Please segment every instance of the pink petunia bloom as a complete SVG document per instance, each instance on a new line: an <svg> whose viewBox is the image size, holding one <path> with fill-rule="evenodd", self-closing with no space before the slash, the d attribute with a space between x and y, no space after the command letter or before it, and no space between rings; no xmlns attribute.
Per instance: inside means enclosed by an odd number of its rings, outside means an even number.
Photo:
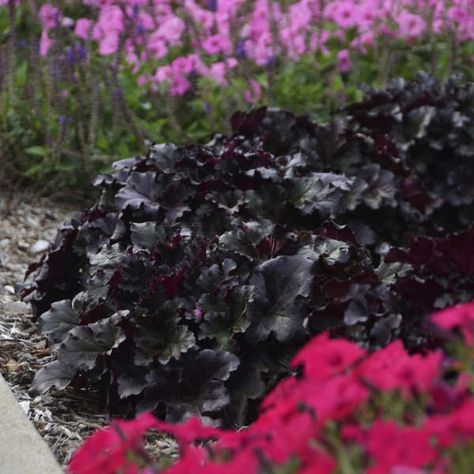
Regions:
<svg viewBox="0 0 474 474"><path fill-rule="evenodd" d="M468 391L463 387L452 387L448 384L444 382L441 382L434 387L433 387L430 393L431 402L430 405L430 412L434 414L443 414L448 413L463 402L468 394Z"/></svg>
<svg viewBox="0 0 474 474"><path fill-rule="evenodd" d="M304 443L302 447L304 447L304 451L298 454L302 464L298 471L298 474L330 474L334 472L337 467L335 459L328 454L314 447L308 446L308 443Z"/></svg>
<svg viewBox="0 0 474 474"><path fill-rule="evenodd" d="M392 467L390 471L390 474L426 474L426 470L414 467L401 465L397 465L399 466Z"/></svg>
<svg viewBox="0 0 474 474"><path fill-rule="evenodd" d="M367 452L375 463L367 470L367 474L392 474L396 468L421 468L436 460L437 456L437 451L431 443L431 436L428 431L410 427L400 426L392 421L387 421L377 420L369 430L366 445Z"/></svg>
<svg viewBox="0 0 474 474"><path fill-rule="evenodd" d="M68 466L68 472L76 474L92 474L101 472L105 473L118 472L137 472L132 470L134 463L128 456L129 452L140 449L143 443L143 436L145 432L156 425L156 421L152 414L144 413L134 420L128 421L115 421L113 425L98 431L88 438L74 455Z"/></svg>
<svg viewBox="0 0 474 474"><path fill-rule="evenodd" d="M305 376L314 380L322 381L335 376L341 373L349 368L366 354L365 350L361 348L356 344L343 339L330 339L327 333L323 333L312 340L294 357L291 364L294 368L303 364Z"/></svg>
<svg viewBox="0 0 474 474"><path fill-rule="evenodd" d="M355 411L369 398L369 391L359 383L355 377L338 376L319 386L315 387L314 383L308 382L305 391L305 395L302 399L304 403L313 408L317 414L319 421L330 420L341 420Z"/></svg>
<svg viewBox="0 0 474 474"><path fill-rule="evenodd" d="M366 444L367 435L366 431L362 427L358 425L349 423L345 423L341 429L341 439L346 442L354 442L360 445Z"/></svg>
<svg viewBox="0 0 474 474"><path fill-rule="evenodd" d="M441 328L448 330L460 329L466 343L470 346L474 346L474 302L466 303L465 304L457 305L433 314L430 318L432 322Z"/></svg>
<svg viewBox="0 0 474 474"><path fill-rule="evenodd" d="M430 416L423 425L423 429L433 437L442 448L447 448L457 444L468 442L474 438L474 401L472 398L465 401L465 402L449 414L437 415Z"/></svg>
<svg viewBox="0 0 474 474"><path fill-rule="evenodd" d="M417 354L410 356L405 350L401 341L395 341L386 347L375 353L361 363L356 371L360 378L370 385L380 390L400 390L404 396L409 397L415 391L426 393L430 391L438 381L441 373L442 353L438 351L432 352L425 356Z"/></svg>

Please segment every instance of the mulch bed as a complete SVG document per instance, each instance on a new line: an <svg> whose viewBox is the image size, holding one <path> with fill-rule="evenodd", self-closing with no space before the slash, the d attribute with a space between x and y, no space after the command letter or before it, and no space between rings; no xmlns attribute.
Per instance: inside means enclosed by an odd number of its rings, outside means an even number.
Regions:
<svg viewBox="0 0 474 474"><path fill-rule="evenodd" d="M24 194L8 195L0 195L0 370L21 406L48 444L59 463L66 464L74 451L91 432L107 423L107 417L99 407L97 394L89 390L80 392L70 390L52 391L44 395L32 397L27 393L35 373L42 365L52 359L52 355L44 337L40 336L31 318L30 306L21 301L17 293L18 285L22 282L29 264L37 261L47 249L47 244L53 240L58 226L73 213L72 209L57 203Z"/></svg>

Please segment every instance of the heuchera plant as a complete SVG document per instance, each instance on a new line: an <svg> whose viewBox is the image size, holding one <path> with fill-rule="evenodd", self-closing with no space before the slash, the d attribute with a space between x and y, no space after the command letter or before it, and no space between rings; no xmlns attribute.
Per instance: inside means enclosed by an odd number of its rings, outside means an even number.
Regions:
<svg viewBox="0 0 474 474"><path fill-rule="evenodd" d="M31 269L24 293L33 306L41 330L57 347L57 358L39 371L32 386L36 393L85 381L101 385L111 411L137 406L140 411L151 410L172 421L194 414L208 417L229 426L239 426L254 418L257 400L291 370L288 361L311 336L328 329L332 335L346 336L367 348L381 347L400 337L411 351L438 343L422 329L422 318L434 309L474 298L473 207L474 103L474 88L450 82L443 86L422 75L413 84L396 83L385 92L372 92L364 102L348 109L348 117L323 126L287 112L261 109L232 117L233 135L217 135L207 145L178 147L171 144L153 145L146 155L115 163L115 173L101 175L95 180L103 194L94 207L74 217L60 229L51 253Z"/></svg>
<svg viewBox="0 0 474 474"><path fill-rule="evenodd" d="M409 355L399 340L378 351L369 354L358 345L343 339L332 339L325 333L311 340L292 360L293 375L281 381L262 403L257 421L241 431L227 431L203 425L197 417L176 425L157 420L149 413L142 414L135 421L116 421L112 426L97 432L87 440L75 454L68 467L71 474L158 473L169 474L206 473L293 473L330 474L336 472L364 472L370 474L409 474L438 473L464 474L470 471L474 457L474 372L474 302L437 312L431 319L442 336L451 340L450 356L441 350ZM163 458L157 463L144 447L143 436L150 428L174 436L178 440L180 457L176 463L167 467ZM460 329L465 341L457 341L453 331Z"/></svg>

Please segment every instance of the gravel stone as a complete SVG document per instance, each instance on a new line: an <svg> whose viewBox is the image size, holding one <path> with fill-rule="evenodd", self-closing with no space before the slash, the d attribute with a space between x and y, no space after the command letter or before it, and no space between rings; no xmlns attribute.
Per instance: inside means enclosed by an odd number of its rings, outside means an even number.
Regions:
<svg viewBox="0 0 474 474"><path fill-rule="evenodd" d="M37 240L30 249L30 253L34 255L44 252L49 249L51 243L45 240Z"/></svg>
<svg viewBox="0 0 474 474"><path fill-rule="evenodd" d="M24 251L28 249L29 247L28 243L24 241L19 241L18 244L17 243L19 249Z"/></svg>
<svg viewBox="0 0 474 474"><path fill-rule="evenodd" d="M3 308L4 311L13 314L28 314L28 313L30 309L29 305L20 301L13 301L6 303Z"/></svg>

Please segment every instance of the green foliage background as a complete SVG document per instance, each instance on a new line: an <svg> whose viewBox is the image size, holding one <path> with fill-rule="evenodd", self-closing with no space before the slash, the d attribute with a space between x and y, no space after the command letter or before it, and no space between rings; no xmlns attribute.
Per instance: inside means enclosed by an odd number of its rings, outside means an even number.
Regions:
<svg viewBox="0 0 474 474"><path fill-rule="evenodd" d="M188 142L205 142L213 132L228 132L230 114L236 109L245 110L262 105L289 109L299 114L305 113L325 122L346 104L361 99L363 87L382 87L393 77L412 78L418 70L427 70L439 77L446 77L453 72L463 72L467 79L472 79L474 73L467 59L474 55L474 45L468 44L454 50L451 37L437 38L422 44L380 41L371 53L352 57L355 65L348 74L339 74L336 55L341 46L334 39L327 46L331 54L313 56L305 55L298 62L281 60L264 70L246 62L234 70L226 88L218 87L210 79L201 78L195 81L193 92L181 98L170 97L165 88L154 92L136 85L137 77L119 56L100 57L92 44L86 45L88 61L69 63L66 50L77 42L65 28L55 31L55 45L46 59L38 55L38 40L41 28L25 1L13 12L4 7L0 9L0 56L3 72L0 78L0 181L7 184L30 185L45 194L64 193L64 189L88 191L92 176L109 168L113 161L143 152L145 140L182 144ZM250 105L242 98L248 88L250 79L256 79L264 90L260 102ZM65 6L65 14L76 19L84 14L83 7L76 5ZM176 49L166 60L187 53L181 49ZM150 73L159 63L147 65Z"/></svg>

